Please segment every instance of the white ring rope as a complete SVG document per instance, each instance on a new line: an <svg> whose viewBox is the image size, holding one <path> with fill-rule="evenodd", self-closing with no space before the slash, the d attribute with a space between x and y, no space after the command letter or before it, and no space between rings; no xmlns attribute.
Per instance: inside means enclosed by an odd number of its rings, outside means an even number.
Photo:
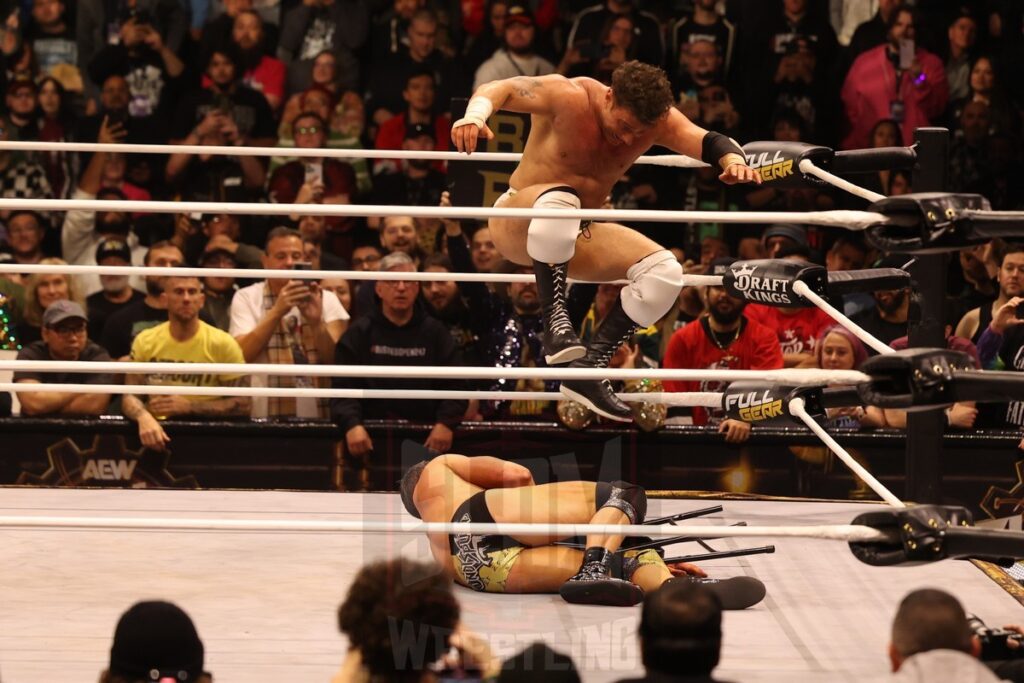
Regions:
<svg viewBox="0 0 1024 683"><path fill-rule="evenodd" d="M717 538L765 538L774 537L807 538L853 542L899 542L898 537L868 526L854 525L763 526L663 525L471 523L355 520L204 518L135 518L74 516L4 515L0 517L0 528L38 529L43 528L94 530L125 530L132 529L185 531L363 533L509 535L520 537L533 535L564 537L595 535L615 535L661 537L687 536Z"/></svg>
<svg viewBox="0 0 1024 683"><path fill-rule="evenodd" d="M166 395L226 397L268 397L323 398L366 400L469 400L498 401L554 401L569 400L560 392L543 392L380 389L347 389L272 387L164 385L72 384L0 382L0 391L43 393ZM710 392L631 392L616 394L625 402L640 402L659 403L672 406L721 408L722 394Z"/></svg>
<svg viewBox="0 0 1024 683"><path fill-rule="evenodd" d="M889 490L847 452L806 410L804 398L797 397L789 402L789 410L791 414L798 418L842 460L852 472L864 482L889 505L899 508L906 508L905 504Z"/></svg>
<svg viewBox="0 0 1024 683"><path fill-rule="evenodd" d="M798 166L799 170L805 174L813 176L837 188L864 199L871 202L875 202L886 198L886 196L875 192L857 185L816 166L810 159L803 159Z"/></svg>
<svg viewBox="0 0 1024 683"><path fill-rule="evenodd" d="M478 380L482 379L601 380L655 379L681 381L763 381L794 385L853 384L871 381L871 376L857 371L845 370L798 369L760 370L671 369L663 368L619 369L602 368L465 366L295 365L269 364L122 362L110 361L0 360L0 371L56 373L61 372L111 374L218 374L222 375L259 374L280 376L357 377L363 378L398 377L405 379L447 379Z"/></svg>
<svg viewBox="0 0 1024 683"><path fill-rule="evenodd" d="M430 151L322 148L191 145L116 143L12 141L2 141L0 145L0 150L47 152L61 151L70 152L94 152L149 154L185 154L268 157L334 158L343 159L461 161L502 162L519 163L523 153L476 152L469 154L453 151ZM684 155L642 155L632 163L639 164L683 168L704 168L708 164Z"/></svg>
<svg viewBox="0 0 1024 683"><path fill-rule="evenodd" d="M700 223L713 222L735 224L758 223L789 223L839 228L855 231L891 222L889 217L874 212L842 210L799 212L686 211L656 210L577 209L501 208L489 207L440 207L336 204L292 204L258 203L74 199L0 198L0 210L70 211L75 210L92 212L119 211L130 213L199 213L283 216L304 215L359 217L378 217L405 216L446 219L485 219L489 218L522 219L544 218L589 220L611 222L631 221L650 222Z"/></svg>
<svg viewBox="0 0 1024 683"><path fill-rule="evenodd" d="M840 311L832 306L826 300L819 296L803 281L797 281L792 288L795 293L808 299L831 317L838 323L880 354L888 354L896 352L892 348L865 330Z"/></svg>
<svg viewBox="0 0 1024 683"><path fill-rule="evenodd" d="M494 283L504 282L527 283L535 282L535 275L524 273L501 274L497 273L374 271L312 270L228 268L163 267L1 263L0 273L26 274L51 273L66 275L115 275L167 277L171 276L194 277L228 277L250 279L281 279L302 280L341 279L357 281L475 282ZM683 275L683 286L722 286L722 276L707 275ZM629 280L618 280L610 282L616 284L627 284ZM588 281L571 279L570 282L581 283Z"/></svg>

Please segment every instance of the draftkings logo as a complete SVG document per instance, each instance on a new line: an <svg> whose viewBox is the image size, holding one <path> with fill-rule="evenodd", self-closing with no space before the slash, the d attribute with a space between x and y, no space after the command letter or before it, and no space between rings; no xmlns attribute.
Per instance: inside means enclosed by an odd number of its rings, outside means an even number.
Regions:
<svg viewBox="0 0 1024 683"><path fill-rule="evenodd" d="M745 300L770 304L791 304L793 301L789 291L792 285L791 281L784 278L765 277L756 275L758 266L752 266L748 263L741 263L738 268L731 266L732 286Z"/></svg>
<svg viewBox="0 0 1024 683"><path fill-rule="evenodd" d="M167 469L171 455L148 450L134 451L126 449L123 437L118 435L96 435L91 448L82 450L68 437L47 448L49 469L40 476L26 471L21 473L16 483L20 485L59 487L77 487L88 486L122 488L200 488L194 476L177 478Z"/></svg>
<svg viewBox="0 0 1024 683"><path fill-rule="evenodd" d="M994 519L1006 519L1005 528L1009 529L1020 530L1024 529L1024 461L1018 461L1015 466L1018 481L1011 489L1007 490L997 486L991 486L981 501L980 506L984 512Z"/></svg>

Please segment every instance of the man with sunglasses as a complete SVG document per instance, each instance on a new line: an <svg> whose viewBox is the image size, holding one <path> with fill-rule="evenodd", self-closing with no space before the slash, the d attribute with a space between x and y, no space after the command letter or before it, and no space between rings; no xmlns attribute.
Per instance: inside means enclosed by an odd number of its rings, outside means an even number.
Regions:
<svg viewBox="0 0 1024 683"><path fill-rule="evenodd" d="M103 362L112 360L103 348L87 338L88 317L79 304L64 299L53 303L44 311L41 331L42 339L25 347L18 353L17 360L36 361L42 360ZM36 417L74 415L99 415L104 413L112 396L102 393L47 393L29 390L29 385L46 383L113 384L112 375L95 373L46 373L21 371L14 374L13 381L27 387L17 393L23 415Z"/></svg>

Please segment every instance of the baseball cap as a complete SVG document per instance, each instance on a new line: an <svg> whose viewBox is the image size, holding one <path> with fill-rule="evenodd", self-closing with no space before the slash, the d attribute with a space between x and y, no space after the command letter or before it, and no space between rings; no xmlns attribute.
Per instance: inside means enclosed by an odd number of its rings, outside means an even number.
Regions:
<svg viewBox="0 0 1024 683"><path fill-rule="evenodd" d="M58 300L47 307L42 317L42 322L44 327L53 327L67 319L75 318L88 321L88 317L83 309L79 304L69 300Z"/></svg>
<svg viewBox="0 0 1024 683"><path fill-rule="evenodd" d="M96 248L95 259L98 264L104 259L112 257L117 257L127 263L131 264L131 251L127 244L124 240L113 238L108 238L100 241Z"/></svg>
<svg viewBox="0 0 1024 683"><path fill-rule="evenodd" d="M523 5L516 4L508 7L505 21L507 25L514 23L518 23L530 26L534 26L534 18L529 9Z"/></svg>
<svg viewBox="0 0 1024 683"><path fill-rule="evenodd" d="M405 139L411 139L423 136L434 138L434 132L433 127L427 124L420 123L406 124Z"/></svg>
<svg viewBox="0 0 1024 683"><path fill-rule="evenodd" d="M181 683L192 683L202 675L204 666L204 648L192 621L182 609L172 603L161 601L144 601L135 604L122 615L116 627L110 654L109 669L111 673L136 679L155 681L168 676Z"/></svg>
<svg viewBox="0 0 1024 683"><path fill-rule="evenodd" d="M803 226L792 224L774 224L767 227L763 234L763 241L772 237L781 236L790 239L798 244L807 246L808 242L806 230Z"/></svg>

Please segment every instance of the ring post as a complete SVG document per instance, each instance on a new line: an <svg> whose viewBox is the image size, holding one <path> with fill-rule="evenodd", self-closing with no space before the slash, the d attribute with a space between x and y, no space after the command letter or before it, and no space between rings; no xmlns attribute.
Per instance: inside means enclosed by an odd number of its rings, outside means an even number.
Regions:
<svg viewBox="0 0 1024 683"><path fill-rule="evenodd" d="M945 422L942 410L910 412L907 417L906 481L905 498L920 503L942 503L941 468L943 437ZM909 268L920 303L920 321L911 320L909 327L909 347L946 348L943 317L948 259L946 254L921 255ZM913 169L912 185L915 192L948 191L949 133L947 128L929 127L916 129L917 162Z"/></svg>

